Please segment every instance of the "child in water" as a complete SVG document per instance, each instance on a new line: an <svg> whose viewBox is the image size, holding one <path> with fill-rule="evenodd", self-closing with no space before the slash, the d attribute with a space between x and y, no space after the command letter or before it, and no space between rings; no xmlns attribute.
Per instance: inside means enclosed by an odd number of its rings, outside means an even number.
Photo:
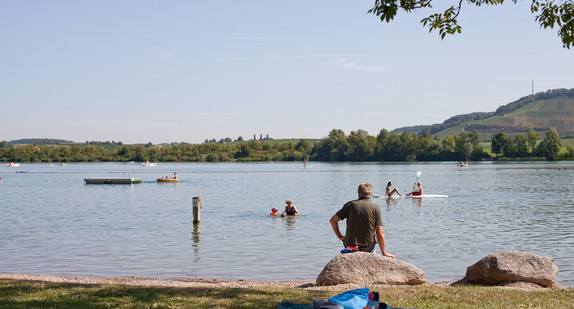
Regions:
<svg viewBox="0 0 574 309"><path fill-rule="evenodd" d="M275 216L278 214L278 209L276 208L272 208L271 211L270 215Z"/></svg>

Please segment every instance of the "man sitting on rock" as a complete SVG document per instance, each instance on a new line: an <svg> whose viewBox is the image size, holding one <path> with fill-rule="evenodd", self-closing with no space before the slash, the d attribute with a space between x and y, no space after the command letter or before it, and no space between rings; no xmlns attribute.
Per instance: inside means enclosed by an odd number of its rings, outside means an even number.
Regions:
<svg viewBox="0 0 574 309"><path fill-rule="evenodd" d="M346 248L353 248L349 251L356 251L375 252L375 244L378 242L380 248L383 256L394 258L396 257L385 250L385 239L384 232L382 228L382 218L379 206L369 200L373 195L373 188L371 184L367 183L361 183L358 188L358 199L348 202L330 219L330 223L335 234L343 243ZM346 235L342 235L339 228L338 222L347 218Z"/></svg>

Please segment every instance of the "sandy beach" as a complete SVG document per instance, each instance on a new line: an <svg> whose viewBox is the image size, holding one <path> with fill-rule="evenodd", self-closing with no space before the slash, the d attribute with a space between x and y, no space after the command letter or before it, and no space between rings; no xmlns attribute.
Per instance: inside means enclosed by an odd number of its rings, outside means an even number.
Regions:
<svg viewBox="0 0 574 309"><path fill-rule="evenodd" d="M293 281L265 281L243 280L212 279L196 278L172 278L168 279L162 278L132 277L134 276L118 277L77 277L49 275L23 274L4 274L0 274L0 279L26 280L59 283L86 284L121 285L142 286L171 287L199 287L222 288L269 287L281 287L318 288L322 288L315 285L315 282Z"/></svg>
<svg viewBox="0 0 574 309"><path fill-rule="evenodd" d="M263 287L282 288L295 288L319 290L324 289L335 289L339 290L361 288L367 285L372 287L372 284L357 283L332 286L317 286L315 282L301 281L267 281L218 279L196 278L155 278L128 276L122 277L80 277L49 275L25 274L14 274L0 273L0 279L24 280L45 282L96 285L127 285L132 286L194 288L200 287L215 288L259 288ZM525 290L545 290L550 289L526 282L516 282L499 286L496 288L505 288ZM450 287L454 282L441 282L437 283L427 283L422 286L435 286ZM565 289L562 286L555 284L551 289ZM458 283L465 284L459 281Z"/></svg>

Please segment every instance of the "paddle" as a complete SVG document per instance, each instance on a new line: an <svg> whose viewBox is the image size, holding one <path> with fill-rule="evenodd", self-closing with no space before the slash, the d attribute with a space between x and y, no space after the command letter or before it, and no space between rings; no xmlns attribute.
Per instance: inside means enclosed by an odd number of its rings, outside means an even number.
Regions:
<svg viewBox="0 0 574 309"><path fill-rule="evenodd" d="M415 187L416 189L416 184L422 172L423 171L418 171L417 173L417 177L413 186L412 192L413 190L414 192Z"/></svg>

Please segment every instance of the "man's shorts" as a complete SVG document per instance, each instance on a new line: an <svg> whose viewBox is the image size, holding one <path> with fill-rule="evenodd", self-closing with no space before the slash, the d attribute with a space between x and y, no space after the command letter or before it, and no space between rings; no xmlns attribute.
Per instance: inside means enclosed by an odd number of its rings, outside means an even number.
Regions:
<svg viewBox="0 0 574 309"><path fill-rule="evenodd" d="M375 249L375 243L374 245L368 246L358 246L358 250L356 251L362 251L366 252L373 253Z"/></svg>
<svg viewBox="0 0 574 309"><path fill-rule="evenodd" d="M358 246L358 247L357 251L361 251L365 252L374 253L375 248L376 244L376 243L370 246ZM344 242L343 240L343 246L346 247L347 247Z"/></svg>

